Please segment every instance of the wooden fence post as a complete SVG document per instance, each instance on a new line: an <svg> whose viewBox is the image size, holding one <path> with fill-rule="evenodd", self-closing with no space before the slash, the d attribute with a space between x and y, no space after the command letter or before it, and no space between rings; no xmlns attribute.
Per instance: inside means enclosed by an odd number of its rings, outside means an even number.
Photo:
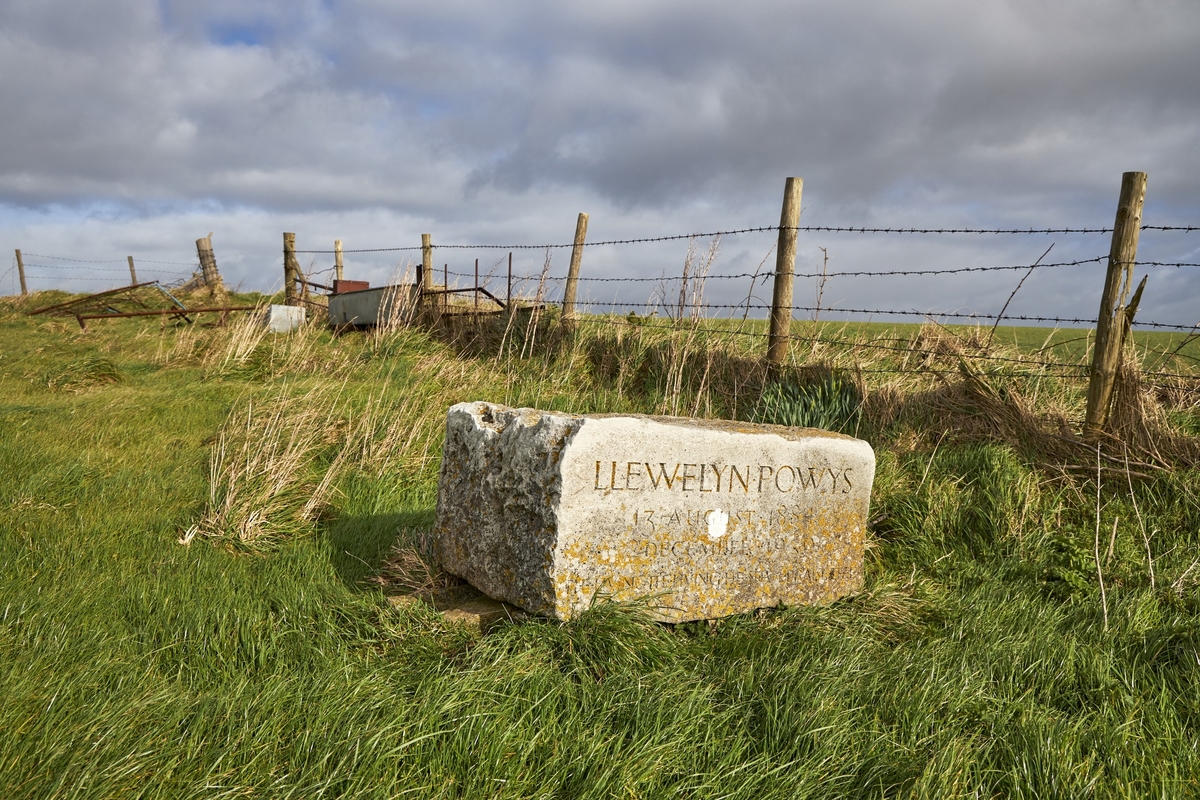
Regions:
<svg viewBox="0 0 1200 800"><path fill-rule="evenodd" d="M201 267L204 283L209 287L210 295L215 293L220 286L221 280L211 242L211 231L207 237L196 240L197 251Z"/></svg>
<svg viewBox="0 0 1200 800"><path fill-rule="evenodd" d="M131 285L136 285L138 282L133 258L130 254L127 258L131 279Z"/></svg>
<svg viewBox="0 0 1200 800"><path fill-rule="evenodd" d="M339 281L343 280L343 241L339 239L334 241L335 269L335 279Z"/></svg>
<svg viewBox="0 0 1200 800"><path fill-rule="evenodd" d="M512 254L511 250L508 254L507 294L506 295L506 307L511 313L512 307Z"/></svg>
<svg viewBox="0 0 1200 800"><path fill-rule="evenodd" d="M797 177L788 177L786 181L780 223L777 248L777 259L770 322L767 361L770 367L779 367L785 363L789 344L790 324L792 316L794 272L796 254L797 228L800 215L803 180Z"/></svg>
<svg viewBox="0 0 1200 800"><path fill-rule="evenodd" d="M16 248L15 253L21 292L21 296L27 296L28 294L23 262L21 250Z"/></svg>
<svg viewBox="0 0 1200 800"><path fill-rule="evenodd" d="M420 282L422 293L432 291L433 287L432 267L432 251L431 234L426 233L421 235L422 243L422 273Z"/></svg>
<svg viewBox="0 0 1200 800"><path fill-rule="evenodd" d="M299 274L299 264L295 254L295 240L296 234L292 232L283 232L285 304L291 306L299 305L299 299L296 285Z"/></svg>
<svg viewBox="0 0 1200 800"><path fill-rule="evenodd" d="M570 264L564 294L562 313L564 323L569 325L575 318L575 305L582 253L586 237L589 215L581 212L578 217Z"/></svg>
<svg viewBox="0 0 1200 800"><path fill-rule="evenodd" d="M1136 303L1125 305L1131 290L1148 175L1142 172L1125 172L1123 177L1113 230L1105 282L1098 316L1088 392L1084 428L1085 438L1097 438L1108 421L1116 375L1119 367L1125 336L1136 310ZM1139 286L1137 301L1141 293Z"/></svg>

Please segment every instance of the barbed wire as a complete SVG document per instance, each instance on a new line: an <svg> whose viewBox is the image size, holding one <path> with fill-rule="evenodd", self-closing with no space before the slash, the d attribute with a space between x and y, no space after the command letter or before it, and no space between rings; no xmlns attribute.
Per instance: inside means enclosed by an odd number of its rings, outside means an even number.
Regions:
<svg viewBox="0 0 1200 800"><path fill-rule="evenodd" d="M1053 228L1033 229L936 228L914 228L834 226L780 226L776 225L670 235L594 241L585 241L582 246L589 247L666 242L693 239L701 239L767 232L777 233L782 230L792 230L800 232L915 234L973 234L982 235L1075 233L1080 234L1111 233L1112 228ZM575 242L565 243L527 244L445 244L431 243L431 249L458 250L484 249L489 250L540 250L574 248ZM423 246L345 249L342 253L393 252L422 250ZM335 250L295 250L296 254L334 254Z"/></svg>
<svg viewBox="0 0 1200 800"><path fill-rule="evenodd" d="M91 272L128 273L128 269L116 268L93 267L58 265L32 263L28 263L24 266L41 269L60 270L84 270ZM190 272L152 268L143 271L147 273L183 275L191 274ZM142 263L159 263L157 262L139 262Z"/></svg>
<svg viewBox="0 0 1200 800"><path fill-rule="evenodd" d="M847 347L853 349L872 349L906 353L932 357L939 357L953 354L911 347L890 346L865 342L855 342L817 337L810 337L790 334L784 339L793 342L821 343ZM982 360L1040 366L1055 369L1062 369L1076 372L1087 369L1085 365L1029 359L1022 359L984 354L971 354L964 357ZM769 333L757 331L734 330L715 328L700 328L705 334L748 336L756 338L771 338ZM674 322L660 325L625 319L614 320L638 327L688 331ZM901 373L918 372L922 370L891 369L882 371Z"/></svg>
<svg viewBox="0 0 1200 800"><path fill-rule="evenodd" d="M863 314L867 315L920 317L933 319L942 318L993 321L998 319L1061 324L1065 323L1094 325L1096 320L1085 318L1069 318L1006 314L1002 315L974 312L926 311L846 308L811 306L791 306L791 312L813 312L831 314ZM771 304L741 302L724 304L706 303L695 305L685 303L683 309L687 314L695 311L724 310L771 310ZM574 304L579 307L612 307L616 306L675 307L668 303L647 301L643 302L597 301L582 300ZM1132 325L1141 327L1187 331L1193 330L1198 326L1155 322L1143 322L1135 321Z"/></svg>
<svg viewBox="0 0 1200 800"><path fill-rule="evenodd" d="M1071 261L1036 264L1007 265L937 269L888 270L793 273L793 278L875 277L892 276L944 275L992 271L1013 271L1018 270L1065 267L1104 262L1108 256L1099 256L1094 258ZM609 283L639 283L676 282L684 280L683 275L664 275L657 277L579 277L578 282ZM748 272L724 274L696 274L688 276L688 280L699 282L710 280L720 280L754 278L769 278L775 276L773 271ZM541 275L524 274L512 276L514 280L539 280ZM444 274L473 278L474 273L443 270ZM1154 262L1145 262L1149 265L1162 266L1185 266L1182 264L1162 264ZM488 277L503 277L503 273L492 272ZM565 278L557 277L546 279L561 282Z"/></svg>
<svg viewBox="0 0 1200 800"><path fill-rule="evenodd" d="M114 278L102 277L72 277L68 280L75 281L108 282L113 282ZM50 280L55 276L26 275L27 279L37 279Z"/></svg>
<svg viewBox="0 0 1200 800"><path fill-rule="evenodd" d="M45 258L80 263L126 263L126 259L83 259L71 257L65 257L53 255L33 253L23 253L23 256L31 256L37 258Z"/></svg>
<svg viewBox="0 0 1200 800"><path fill-rule="evenodd" d="M583 247L590 247L699 239L788 230L807 232L918 235L1038 235L1061 234L1097 234L1112 233L1112 228L1067 227L1055 228L940 228L876 226L781 226L775 225L669 235L654 237L641 237L584 242ZM567 243L532 244L431 244L431 249L479 249L530 250L559 249L574 247L575 242ZM423 250L423 246L413 246L343 249L342 253L413 252ZM28 252L29 256L82 263L122 263L125 259L84 259ZM1139 230L1192 232L1200 230L1200 226L1142 225ZM298 254L335 254L333 249L304 249L293 251ZM198 262L156 261L145 259L134 259L151 263L191 266Z"/></svg>
<svg viewBox="0 0 1200 800"><path fill-rule="evenodd" d="M45 254L31 253L23 253L23 256L28 256L36 258L41 258L87 264L114 263L119 263L123 264L127 263L127 259L123 258L117 259L84 259ZM198 261L181 262L177 261L167 261L135 258L135 264L145 263L149 263L184 266L198 266Z"/></svg>
<svg viewBox="0 0 1200 800"><path fill-rule="evenodd" d="M953 355L969 359L1005 363L1011 363L1074 372L1079 377L1089 377L1091 367L1082 364L1019 358L978 353L966 354L950 353L911 347L896 346L892 347L881 344L788 334L786 339L793 342L824 343L856 349L888 350L932 357L941 357ZM614 322L636 327L675 330L681 332L689 332L676 321L659 324L619 317L603 321L607 323ZM741 336L747 336L762 339L771 337L767 332L705 327L692 329L707 334ZM1142 373L1146 377L1169 378L1193 381L1200 381L1200 375L1157 371ZM873 371L904 374L931 371L925 365L914 369L859 369L863 372ZM1041 373L1023 373L1028 377L1042 377Z"/></svg>
<svg viewBox="0 0 1200 800"><path fill-rule="evenodd" d="M419 251L423 250L424 246L406 246L400 247L363 248L357 249L343 249L342 253L365 253L388 252ZM299 249L292 251L297 254L334 254L338 251L333 250L317 249Z"/></svg>
<svg viewBox="0 0 1200 800"><path fill-rule="evenodd" d="M665 242L692 239L700 239L787 230L806 232L929 235L1038 235L1061 234L1099 234L1112 233L1113 228L1064 227L1058 228L940 228L844 226L758 226L744 228L670 235L584 242L584 247ZM537 250L574 248L575 242L539 244L443 244L431 243L431 249L470 249ZM423 246L345 249L344 253L397 252L422 250ZM1164 226L1142 225L1140 230L1175 231L1191 232L1200 229L1196 226ZM308 254L334 254L335 250L314 249L293 251Z"/></svg>

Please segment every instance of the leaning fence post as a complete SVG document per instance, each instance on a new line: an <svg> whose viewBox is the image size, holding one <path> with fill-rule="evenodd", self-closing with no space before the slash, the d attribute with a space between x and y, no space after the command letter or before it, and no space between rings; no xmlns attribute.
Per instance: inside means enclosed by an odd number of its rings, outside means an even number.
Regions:
<svg viewBox="0 0 1200 800"><path fill-rule="evenodd" d="M131 279L131 285L135 285L138 283L135 269L134 260L130 254L127 258Z"/></svg>
<svg viewBox="0 0 1200 800"><path fill-rule="evenodd" d="M211 289L215 289L220 280L220 277L211 240L212 232L208 236L197 240L196 245L204 282Z"/></svg>
<svg viewBox="0 0 1200 800"><path fill-rule="evenodd" d="M300 305L296 287L299 271L299 266L295 251L295 240L296 234L292 232L283 232L283 239L285 304L289 306Z"/></svg>
<svg viewBox="0 0 1200 800"><path fill-rule="evenodd" d="M767 361L770 366L782 366L786 360L789 342L790 324L792 315L794 271L796 255L797 230L800 214L803 180L797 177L788 177L786 181L780 223L777 250L777 259L770 322Z"/></svg>
<svg viewBox="0 0 1200 800"><path fill-rule="evenodd" d="M1084 425L1084 436L1096 438L1107 422L1127 327L1126 320L1137 307L1124 305L1131 290L1148 175L1142 172L1125 172L1123 177L1113 230L1105 281L1097 322Z"/></svg>
<svg viewBox="0 0 1200 800"><path fill-rule="evenodd" d="M335 279L339 281L343 280L343 247L342 240L339 239L334 241L335 269Z"/></svg>
<svg viewBox="0 0 1200 800"><path fill-rule="evenodd" d="M563 322L569 325L575 318L575 305L582 253L585 241L589 218L587 213L580 212L578 216L574 241L567 279L564 291L562 310Z"/></svg>
<svg viewBox="0 0 1200 800"><path fill-rule="evenodd" d="M26 296L28 294L22 256L20 249L16 249L15 253L20 286L22 296Z"/></svg>

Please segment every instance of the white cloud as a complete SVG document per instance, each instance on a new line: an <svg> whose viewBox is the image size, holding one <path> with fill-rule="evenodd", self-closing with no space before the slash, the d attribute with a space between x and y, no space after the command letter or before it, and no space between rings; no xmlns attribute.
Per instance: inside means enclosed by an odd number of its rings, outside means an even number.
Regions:
<svg viewBox="0 0 1200 800"><path fill-rule="evenodd" d="M576 210L592 212L591 235L612 238L772 224L785 175L805 177L805 221L815 224L1020 225L1109 224L1122 170L1149 171L1148 219L1197 222L1200 154L1200 5L1182 2L1031 2L763 2L750 6L695 0L605 3L357 2L258 3L122 0L101 4L9 2L0 17L0 242L59 253L191 252L191 241L209 231L237 279L264 288L271 283L281 229L297 230L302 241L341 238L375 246L416 242L421 231L433 231L439 241L557 241L569 238ZM878 240L812 236L802 240L802 261L828 245L842 269L911 264L1018 263L1036 258L1043 242ZM857 308L872 303L991 310L1008 279L1002 274L991 283L841 281L832 294ZM1093 315L1088 273L1062 273L1015 300L1018 310ZM656 275L682 261L682 245L588 254L595 270ZM1197 270L1153 277L1148 291L1158 314L1194 314L1185 301L1200 286ZM766 247L728 240L722 258L730 272L754 268ZM1144 247L1173 261L1196 249L1185 237L1147 237ZM1054 252L1087 256L1102 243L1063 240ZM381 259L362 266L381 275L391 266Z"/></svg>

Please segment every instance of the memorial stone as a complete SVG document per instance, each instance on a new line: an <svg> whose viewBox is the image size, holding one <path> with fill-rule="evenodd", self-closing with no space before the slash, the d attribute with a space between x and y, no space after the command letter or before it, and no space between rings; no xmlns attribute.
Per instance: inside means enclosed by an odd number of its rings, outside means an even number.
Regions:
<svg viewBox="0 0 1200 800"><path fill-rule="evenodd" d="M569 620L597 600L642 600L659 620L674 622L715 618L765 607L829 602L862 588L865 531L875 463L871 445L852 437L818 430L737 422L629 415L576 415L472 402L450 408L438 490L435 549L442 566L492 597L536 613Z"/></svg>

